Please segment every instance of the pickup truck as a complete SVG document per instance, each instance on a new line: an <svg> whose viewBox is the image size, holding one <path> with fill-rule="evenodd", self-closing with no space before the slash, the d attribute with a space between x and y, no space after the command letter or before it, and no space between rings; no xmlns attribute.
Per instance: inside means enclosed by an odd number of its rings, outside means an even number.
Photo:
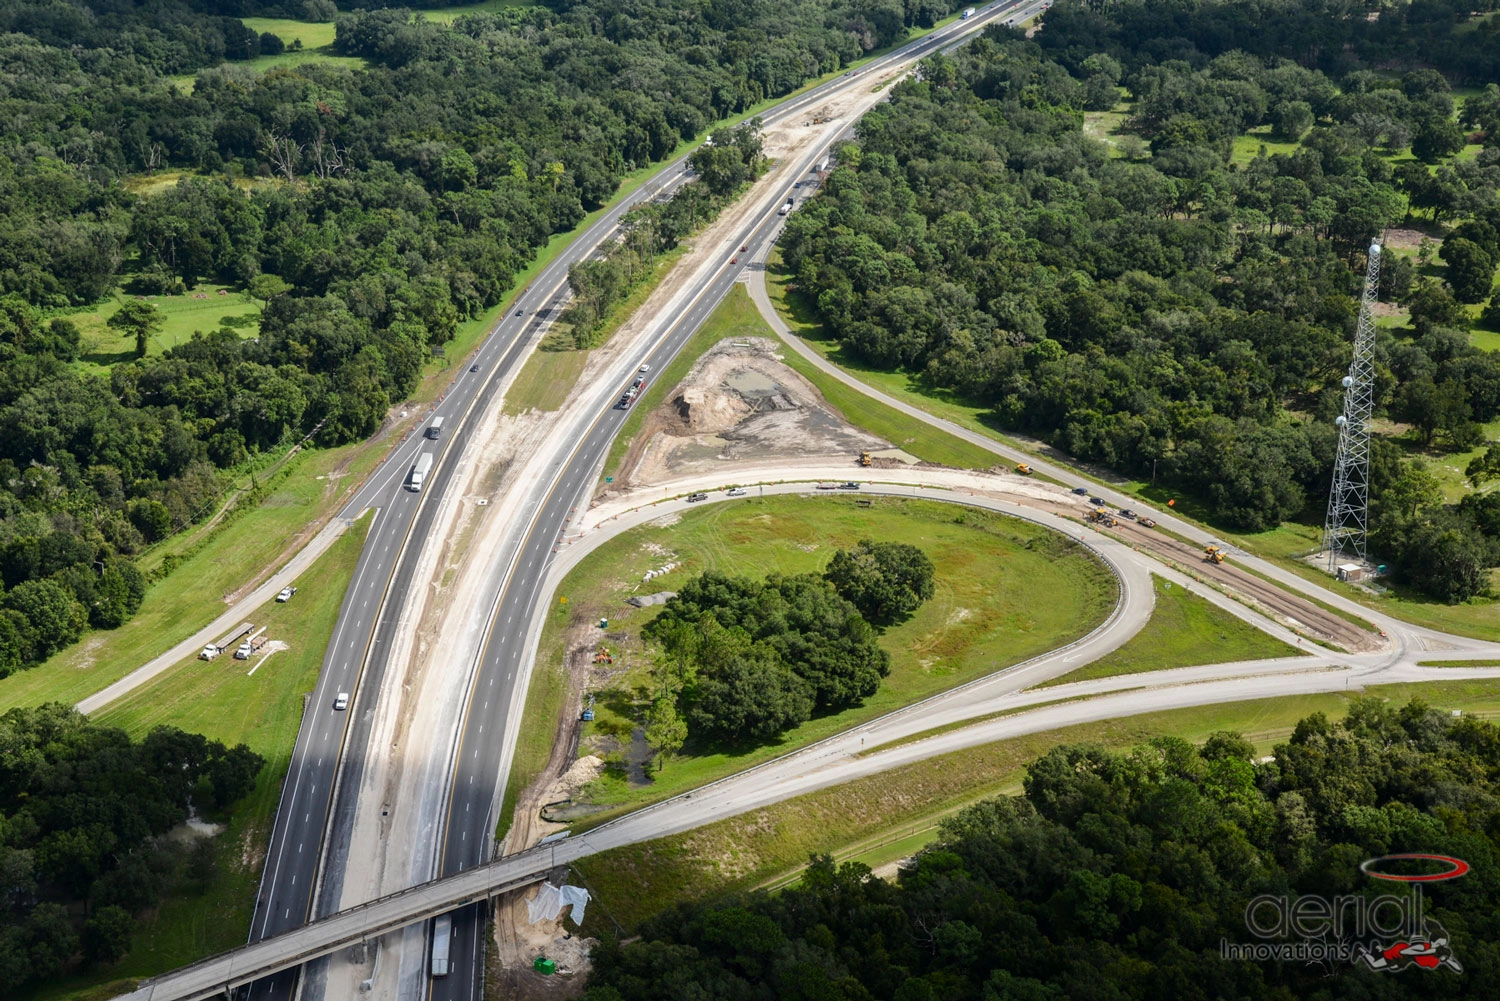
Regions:
<svg viewBox="0 0 1500 1001"><path fill-rule="evenodd" d="M740 497L745 496L749 493L744 487L733 487L726 492L726 496L731 497Z"/></svg>
<svg viewBox="0 0 1500 1001"><path fill-rule="evenodd" d="M852 490L857 491L861 487L860 483L852 481L848 481L838 486L837 489L844 490Z"/></svg>
<svg viewBox="0 0 1500 1001"><path fill-rule="evenodd" d="M707 493L699 492L691 493L687 498L688 503L694 503L704 501L708 499Z"/></svg>
<svg viewBox="0 0 1500 1001"><path fill-rule="evenodd" d="M292 586L284 587L277 595L275 600L279 603L284 603L288 602L298 589Z"/></svg>

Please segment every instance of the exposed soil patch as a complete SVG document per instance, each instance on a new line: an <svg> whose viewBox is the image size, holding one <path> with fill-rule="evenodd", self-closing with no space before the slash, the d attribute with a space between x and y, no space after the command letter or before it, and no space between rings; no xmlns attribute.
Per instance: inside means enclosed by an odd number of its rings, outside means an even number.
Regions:
<svg viewBox="0 0 1500 1001"><path fill-rule="evenodd" d="M626 456L623 474L606 494L680 477L774 459L792 465L806 462L825 464L831 457L848 458L851 464L862 450L877 454L872 462L885 469L916 461L887 442L842 420L810 382L781 362L777 343L761 337L745 341L722 342L700 358L665 403L652 410Z"/></svg>
<svg viewBox="0 0 1500 1001"><path fill-rule="evenodd" d="M1441 244L1443 237L1440 230L1425 231L1421 229L1411 228L1393 228L1385 231L1383 235L1383 246L1391 250L1418 249L1424 239L1432 242L1434 249Z"/></svg>

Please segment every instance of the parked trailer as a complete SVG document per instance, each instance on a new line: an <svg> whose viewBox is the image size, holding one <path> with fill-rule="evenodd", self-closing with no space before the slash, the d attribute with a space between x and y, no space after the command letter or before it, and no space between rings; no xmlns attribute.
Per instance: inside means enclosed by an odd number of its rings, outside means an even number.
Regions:
<svg viewBox="0 0 1500 1001"><path fill-rule="evenodd" d="M434 922L431 962L431 977L436 978L445 977L449 971L449 954L451 935L451 915L446 914L437 916Z"/></svg>
<svg viewBox="0 0 1500 1001"><path fill-rule="evenodd" d="M414 492L420 492L425 478L432 468L434 457L432 453L422 452L413 465L408 477L407 488Z"/></svg>
<svg viewBox="0 0 1500 1001"><path fill-rule="evenodd" d="M200 653L199 658L205 660L211 660L232 647L237 640L254 630L253 624L249 622L244 622L222 638L216 643L207 644Z"/></svg>

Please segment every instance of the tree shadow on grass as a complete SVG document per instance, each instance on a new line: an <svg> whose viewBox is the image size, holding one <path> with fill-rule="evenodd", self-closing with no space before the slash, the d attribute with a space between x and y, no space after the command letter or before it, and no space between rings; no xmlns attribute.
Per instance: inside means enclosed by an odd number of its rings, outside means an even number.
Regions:
<svg viewBox="0 0 1500 1001"><path fill-rule="evenodd" d="M105 352L99 351L80 354L79 360L91 364L106 367L124 363L136 359L136 353L132 348L123 351L113 352Z"/></svg>

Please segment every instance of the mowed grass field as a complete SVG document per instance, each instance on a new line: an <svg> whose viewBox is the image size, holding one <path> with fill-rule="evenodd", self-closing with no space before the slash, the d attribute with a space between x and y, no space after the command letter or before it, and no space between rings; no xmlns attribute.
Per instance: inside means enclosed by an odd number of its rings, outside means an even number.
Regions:
<svg viewBox="0 0 1500 1001"><path fill-rule="evenodd" d="M1339 693L1251 701L1173 710L1069 727L987 744L917 762L720 821L689 832L605 852L574 863L602 907L589 912L585 933L608 934L610 914L631 933L640 922L673 905L728 891L746 891L770 882L784 880L813 853L825 852L875 865L908 855L933 838L938 819L984 797L1019 794L1026 766L1055 745L1087 742L1121 750L1167 734L1198 742L1219 730L1242 732L1263 754L1288 737L1297 721L1316 711L1342 718L1353 696ZM1370 687L1364 694L1401 703L1418 696L1436 707L1492 715L1500 710L1500 690L1491 683L1441 682Z"/></svg>
<svg viewBox="0 0 1500 1001"><path fill-rule="evenodd" d="M1145 627L1119 649L1090 664L1045 683L1044 687L1091 679L1164 670L1179 667L1302 655L1301 651L1257 629L1181 586L1152 574L1155 596L1153 612Z"/></svg>
<svg viewBox="0 0 1500 1001"><path fill-rule="evenodd" d="M145 300L156 308L162 319L162 329L148 341L147 356L162 354L171 348L189 341L195 331L209 332L217 328L224 317L239 320L238 333L243 337L255 336L259 330L260 306L243 293L227 286L205 283L183 295L148 296ZM112 365L136 358L134 335L110 328L107 322L130 296L117 291L112 298L89 309L63 315L78 326L81 337L79 360L75 363L80 369L107 376Z"/></svg>
<svg viewBox="0 0 1500 1001"><path fill-rule="evenodd" d="M288 643L288 649L242 662L227 654L211 662L188 660L93 716L94 721L123 729L138 739L157 726L173 726L233 745L243 742L268 760L252 792L237 805L226 829L216 837L217 875L203 888L178 875L169 887L160 907L138 926L130 954L108 969L94 969L26 996L39 1000L111 998L124 980L153 975L244 943L276 807L303 711L303 698L314 687L325 649L372 517L368 514L332 546L298 582L299 591L288 604L269 603L252 613L253 622L269 625L268 637Z"/></svg>
<svg viewBox="0 0 1500 1001"><path fill-rule="evenodd" d="M629 737L638 689L647 682L648 663L637 637L659 609L635 609L624 602L632 594L675 588L691 576L711 569L760 579L769 573L820 573L835 551L867 538L916 544L937 567L936 595L908 621L885 631L880 644L891 654L892 670L877 693L859 708L814 719L772 743L734 753L691 746L665 764L651 785L635 788L609 773L588 789L593 801L610 809L585 821L590 826L618 813L722 777L962 683L988 674L1078 638L1103 619L1116 600L1115 582L1106 569L1078 545L1045 528L987 512L940 502L881 498L862 508L853 498L754 497L692 510L673 523L642 526L606 543L565 578L544 631L536 674L561 677L565 628L607 617L617 665L624 668L598 696L596 720L584 732ZM529 700L509 789L516 793L546 762L560 712L573 710L537 696ZM642 574L671 561L679 568L647 584ZM534 689L561 699L562 684L544 681Z"/></svg>
<svg viewBox="0 0 1500 1001"><path fill-rule="evenodd" d="M117 680L213 620L225 610L224 596L237 590L262 569L291 555L287 548L295 536L339 502L339 486L363 475L383 454L382 448L348 445L338 449L303 452L289 460L290 469L260 505L220 525L204 539L194 530L170 541L141 560L144 569L159 565L163 553L182 552L182 561L173 573L151 586L136 617L116 630L88 632L82 640L35 667L0 680L0 710L50 701L75 702Z"/></svg>

